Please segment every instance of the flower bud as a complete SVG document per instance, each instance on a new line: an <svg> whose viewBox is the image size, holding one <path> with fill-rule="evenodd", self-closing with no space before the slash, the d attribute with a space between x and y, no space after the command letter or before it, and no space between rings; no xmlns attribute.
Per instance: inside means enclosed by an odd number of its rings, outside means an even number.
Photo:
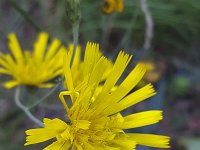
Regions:
<svg viewBox="0 0 200 150"><path fill-rule="evenodd" d="M66 12L67 15L71 23L74 24L79 22L81 17L80 2L80 0L65 0Z"/></svg>

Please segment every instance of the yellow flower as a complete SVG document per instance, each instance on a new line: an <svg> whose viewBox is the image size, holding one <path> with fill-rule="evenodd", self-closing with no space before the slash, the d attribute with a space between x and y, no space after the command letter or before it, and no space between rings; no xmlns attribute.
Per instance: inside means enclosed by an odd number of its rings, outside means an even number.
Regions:
<svg viewBox="0 0 200 150"><path fill-rule="evenodd" d="M128 115L129 116L122 116L120 112L125 109L150 97L155 94L153 87L149 84L131 93L131 91L143 77L146 69L144 65L138 64L122 82L118 86L114 86L119 82L119 79L129 63L132 56L128 55L123 52L120 52L100 91L96 95L97 86L101 84L101 79L103 76L109 62L106 58L99 53L99 45L92 43L87 43L84 59L83 66L85 72L81 83L77 86L75 86L73 81L72 66L70 64L71 53L69 52L65 55L64 69L68 91L61 92L59 96L68 116L68 121L65 122L57 118L55 119L44 119L44 128L32 129L26 131L27 136L26 139L26 145L34 144L46 141L51 139L55 139L55 141L43 150L65 150L69 149L76 150L131 150L135 149L137 144L153 147L162 148L169 148L169 137L165 136L149 134L129 133L125 133L124 129L128 129L140 127L153 124L159 122L162 118L162 111L158 110L146 111ZM66 103L65 96L70 95L71 102ZM117 88L113 91L113 87Z"/></svg>
<svg viewBox="0 0 200 150"><path fill-rule="evenodd" d="M61 45L61 43L57 38L53 39L52 43L47 48L48 38L48 34L43 32L39 34L38 39L35 43L33 53L28 50L26 50L22 51L22 50L15 34L13 33L9 34L8 38L9 40L8 46L12 53L13 54L6 54L0 53L0 74L5 74L11 76L12 79L4 83L3 86L6 88L12 88L19 85L26 85L42 87L48 88L54 85L46 82L62 74L63 74L62 67L65 50Z"/></svg>
<svg viewBox="0 0 200 150"><path fill-rule="evenodd" d="M122 12L124 8L124 0L104 0L103 12L109 14L113 12Z"/></svg>
<svg viewBox="0 0 200 150"><path fill-rule="evenodd" d="M144 77L145 80L152 83L156 83L161 78L162 72L160 70L160 66L158 69L158 64L157 66L154 62L150 61L146 60L148 61L143 60L145 61L140 61L140 64L142 64L146 66L147 72Z"/></svg>

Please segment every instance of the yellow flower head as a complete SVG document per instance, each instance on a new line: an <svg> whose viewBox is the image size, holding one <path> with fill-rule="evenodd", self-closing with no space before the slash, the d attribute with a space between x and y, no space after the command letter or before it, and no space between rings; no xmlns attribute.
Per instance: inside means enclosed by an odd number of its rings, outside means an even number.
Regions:
<svg viewBox="0 0 200 150"><path fill-rule="evenodd" d="M55 119L44 119L44 128L26 130L27 137L25 146L26 145L34 144L46 141L46 140L55 139L55 141L43 150L68 150L66 149L78 150L134 150L137 144L160 148L169 148L169 137L149 134L129 133L125 133L123 129L128 129L140 127L156 123L162 119L162 111L156 110L141 112L126 116L122 116L120 112L125 109L150 97L155 94L153 87L149 84L131 93L131 91L143 77L145 73L145 69L144 65L138 64L122 82L117 87L116 85L130 61L132 56L128 55L123 52L120 52L100 91L96 94L97 87L101 84L101 80L105 73L105 71L110 61L100 54L98 44L88 43L86 47L83 64L84 72L82 81L78 86L74 86L72 69L73 65L70 64L71 53L69 51L65 57L64 69L67 85L67 89L70 91L64 91L60 93L59 97L67 113L69 121L65 122L57 118ZM71 100L71 105L67 104L64 96L69 95ZM115 86L115 90L111 90L114 88Z"/></svg>
<svg viewBox="0 0 200 150"><path fill-rule="evenodd" d="M48 81L63 73L62 68L63 61L63 57L65 52L65 48L61 47L61 43L57 38L53 39L52 43L47 48L48 38L48 34L43 32L39 34L38 39L35 43L33 53L28 50L26 50L22 51L22 50L15 34L11 33L8 37L9 41L8 45L12 53L13 54L6 54L0 53L0 73L8 75L12 77L12 79L3 84L4 87L9 88L16 87L14 86L21 85L26 85L42 87L50 87L54 84L48 83L47 84Z"/></svg>
<svg viewBox="0 0 200 150"><path fill-rule="evenodd" d="M124 0L104 0L103 12L109 14L113 12L122 12L124 8Z"/></svg>

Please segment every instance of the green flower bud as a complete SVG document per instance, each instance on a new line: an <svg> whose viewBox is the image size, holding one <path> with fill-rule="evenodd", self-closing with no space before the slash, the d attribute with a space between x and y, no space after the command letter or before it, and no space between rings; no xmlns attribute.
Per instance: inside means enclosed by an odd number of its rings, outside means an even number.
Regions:
<svg viewBox="0 0 200 150"><path fill-rule="evenodd" d="M80 4L80 0L65 0L66 12L67 15L71 23L74 24L78 23L80 21L81 15Z"/></svg>

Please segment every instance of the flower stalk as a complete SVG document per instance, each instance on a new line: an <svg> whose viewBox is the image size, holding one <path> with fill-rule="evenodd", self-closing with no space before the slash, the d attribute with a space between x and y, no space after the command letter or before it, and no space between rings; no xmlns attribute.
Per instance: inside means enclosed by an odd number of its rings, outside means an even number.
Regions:
<svg viewBox="0 0 200 150"><path fill-rule="evenodd" d="M31 120L39 126L42 127L44 127L43 123L34 116L32 114L29 110L29 108L28 108L21 103L20 100L20 90L21 92L20 87L18 87L16 88L15 97L15 102L18 107L28 116Z"/></svg>
<svg viewBox="0 0 200 150"><path fill-rule="evenodd" d="M72 58L74 58L75 52L76 49L78 44L79 30L79 23L76 23L72 25L73 39L73 46L74 44L73 49Z"/></svg>
<svg viewBox="0 0 200 150"><path fill-rule="evenodd" d="M147 4L147 2L148 1L144 0L139 1L142 3L140 3L141 5L141 9L143 12L145 16L146 26L145 37L144 48L145 50L149 50L151 48L151 44L153 37L154 24L152 16Z"/></svg>
<svg viewBox="0 0 200 150"><path fill-rule="evenodd" d="M74 54L78 43L79 27L79 25L81 17L80 1L81 0L65 0L66 12L67 16L69 20L72 25L73 43L74 47L73 48L72 58L74 58Z"/></svg>
<svg viewBox="0 0 200 150"><path fill-rule="evenodd" d="M46 95L41 98L36 102L32 104L32 105L27 108L29 109L34 108L36 106L40 104L44 101L54 92L59 88L62 82L63 81L58 81L60 82L56 85L54 85L56 86L52 88Z"/></svg>

